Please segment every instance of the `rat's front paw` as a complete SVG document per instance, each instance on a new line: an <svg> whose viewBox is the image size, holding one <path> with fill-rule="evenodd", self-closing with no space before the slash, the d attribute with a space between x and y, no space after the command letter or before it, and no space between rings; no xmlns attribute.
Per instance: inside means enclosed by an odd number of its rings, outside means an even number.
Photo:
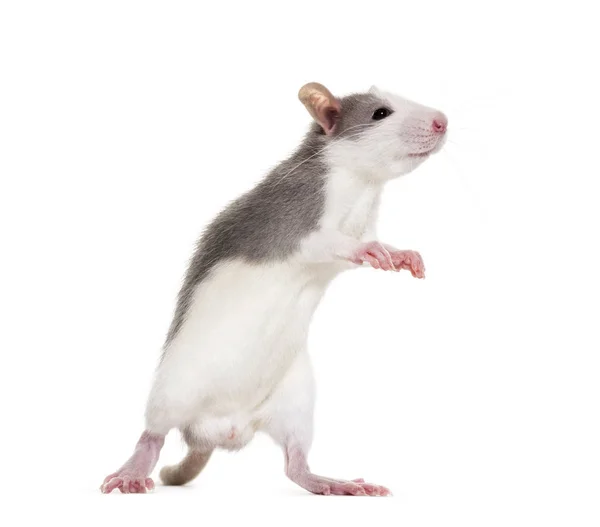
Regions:
<svg viewBox="0 0 600 527"><path fill-rule="evenodd" d="M415 251L391 251L390 253L393 264L396 269L405 269L410 271L414 278L425 278L425 267L421 255Z"/></svg>
<svg viewBox="0 0 600 527"><path fill-rule="evenodd" d="M389 270L395 270L391 255L385 247L379 242L374 241L362 244L352 257L351 261L356 264L360 265L366 262L376 269Z"/></svg>

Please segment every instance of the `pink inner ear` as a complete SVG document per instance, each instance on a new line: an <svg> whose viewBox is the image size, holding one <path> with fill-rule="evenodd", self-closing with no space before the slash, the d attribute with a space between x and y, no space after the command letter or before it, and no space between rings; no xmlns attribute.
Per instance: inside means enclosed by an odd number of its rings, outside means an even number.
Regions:
<svg viewBox="0 0 600 527"><path fill-rule="evenodd" d="M322 120L321 124L323 128L327 135L330 135L334 130L336 124L339 117L339 113L338 109L332 107L328 107L325 111Z"/></svg>
<svg viewBox="0 0 600 527"><path fill-rule="evenodd" d="M329 94L319 90L314 90L309 96L309 101L304 103L306 106L310 113L323 129L328 136L333 132L341 111L341 107L339 102Z"/></svg>

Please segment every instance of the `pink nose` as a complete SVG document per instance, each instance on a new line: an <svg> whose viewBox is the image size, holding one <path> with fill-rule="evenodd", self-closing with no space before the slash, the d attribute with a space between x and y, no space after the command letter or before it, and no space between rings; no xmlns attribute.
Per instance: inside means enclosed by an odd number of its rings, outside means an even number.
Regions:
<svg viewBox="0 0 600 527"><path fill-rule="evenodd" d="M443 133L446 131L447 127L448 121L445 115L441 114L439 114L433 119L432 123L432 127L433 131L439 133Z"/></svg>

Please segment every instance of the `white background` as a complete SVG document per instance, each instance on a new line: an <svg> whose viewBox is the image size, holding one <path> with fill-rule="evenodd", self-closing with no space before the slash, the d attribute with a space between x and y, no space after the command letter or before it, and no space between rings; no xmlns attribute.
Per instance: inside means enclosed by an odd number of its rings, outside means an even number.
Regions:
<svg viewBox="0 0 600 527"><path fill-rule="evenodd" d="M64 525L244 524L461 526L599 525L600 451L598 184L598 25L586 2L477 1L259 2L30 2L4 1L0 8L0 168L2 411L1 429L2 509L10 525L60 521ZM315 317L310 343L318 384L315 443L309 460L314 471L332 477L363 478L391 487L393 499L313 497L284 478L282 454L265 436L237 454L217 453L199 478L185 488L163 488L148 496L100 495L100 481L128 457L143 426L144 403L182 276L197 235L219 209L253 184L298 144L310 120L296 97L299 86L312 80L325 83L337 96L376 85L446 111L451 124L446 149L412 174L388 186L380 215L381 240L423 253L428 273L426 281L367 269L343 275L333 283ZM178 461L185 450L173 431L158 466Z"/></svg>

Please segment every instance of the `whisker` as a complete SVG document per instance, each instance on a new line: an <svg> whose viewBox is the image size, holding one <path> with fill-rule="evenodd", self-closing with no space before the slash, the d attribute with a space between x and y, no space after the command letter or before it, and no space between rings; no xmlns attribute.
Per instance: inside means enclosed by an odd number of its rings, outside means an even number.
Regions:
<svg viewBox="0 0 600 527"><path fill-rule="evenodd" d="M478 97L476 98L471 98L468 100L466 100L455 106L451 105L447 108L448 113L458 113L466 107L473 108L479 108L484 107L487 105L493 104L494 100L489 97Z"/></svg>
<svg viewBox="0 0 600 527"><path fill-rule="evenodd" d="M485 217L485 210L482 204L482 202L478 193L474 188L469 179L470 178L465 177L459 164L454 156L447 150L443 150L444 155L450 160L455 169L449 172L458 179L468 195L469 195L471 203L477 211L480 217Z"/></svg>

